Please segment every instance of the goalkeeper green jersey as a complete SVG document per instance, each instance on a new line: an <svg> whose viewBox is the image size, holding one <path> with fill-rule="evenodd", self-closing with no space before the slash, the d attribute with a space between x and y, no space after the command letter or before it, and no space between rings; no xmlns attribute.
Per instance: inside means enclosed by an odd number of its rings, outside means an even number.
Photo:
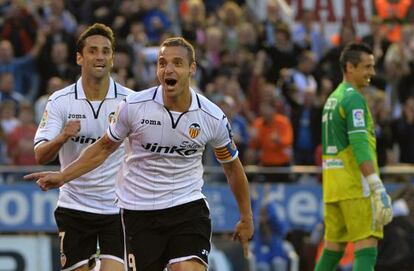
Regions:
<svg viewBox="0 0 414 271"><path fill-rule="evenodd" d="M349 199L358 198L369 196L369 188L367 183L360 170L359 165L365 161L372 160L378 173L376 153L376 143L374 131L374 125L370 111L364 98L361 94L348 83L342 82L337 88L328 98L323 109L322 125L323 167L323 196L324 202L332 202Z"/></svg>

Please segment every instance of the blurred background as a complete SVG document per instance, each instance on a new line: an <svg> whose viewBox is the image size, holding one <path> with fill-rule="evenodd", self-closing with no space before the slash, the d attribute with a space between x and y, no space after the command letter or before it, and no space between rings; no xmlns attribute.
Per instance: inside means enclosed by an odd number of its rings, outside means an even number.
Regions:
<svg viewBox="0 0 414 271"><path fill-rule="evenodd" d="M238 216L237 208L212 150L207 149L204 160L206 166L204 191L210 203L213 223L213 249L210 256L210 271L309 271L313 269L323 237L320 166L321 162L321 112L324 101L342 79L339 63L340 50L350 41L363 41L374 49L377 74L365 92L376 126L378 158L384 182L393 195L395 220L385 228L385 239L381 242L376 270L413 270L414 239L414 168L414 0L366 0L362 1L340 0L238 0L86 0L0 0L0 271L42 271L59 270L58 240L53 215L58 191L41 192L35 184L24 182L21 176L34 171L60 168L57 161L46 167L36 166L33 150L33 138L50 94L76 81L80 71L75 62L75 46L77 37L87 26L96 22L104 23L113 29L117 40L113 73L114 80L136 91L156 84L155 68L158 46L168 36L182 35L195 46L198 69L191 86L220 106L229 118L242 161L250 180L256 230L251 246L251 257L243 259L240 244L231 240L231 233ZM339 270L352 270L353 249L350 245Z"/></svg>

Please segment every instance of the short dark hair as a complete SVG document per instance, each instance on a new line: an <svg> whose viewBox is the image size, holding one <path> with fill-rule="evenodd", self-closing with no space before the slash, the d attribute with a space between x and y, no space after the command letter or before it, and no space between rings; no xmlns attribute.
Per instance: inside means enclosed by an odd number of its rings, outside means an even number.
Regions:
<svg viewBox="0 0 414 271"><path fill-rule="evenodd" d="M361 59L361 55L364 53L371 55L373 55L373 52L371 48L366 44L362 43L357 43L353 42L348 44L347 44L343 50L342 51L340 58L340 65L343 72L347 71L346 70L346 64L347 62L351 62L354 66L356 66L360 63Z"/></svg>
<svg viewBox="0 0 414 271"><path fill-rule="evenodd" d="M78 53L82 54L82 51L85 45L85 40L90 36L96 35L100 35L105 37L109 39L111 43L112 50L114 53L115 47L115 39L112 29L107 26L103 24L99 23L95 23L87 28L86 30L82 32L77 41L76 49Z"/></svg>
<svg viewBox="0 0 414 271"><path fill-rule="evenodd" d="M190 64L194 62L195 62L195 51L193 46L187 40L182 37L170 37L163 41L160 47L170 47L177 46L182 47L186 49L189 57L189 62Z"/></svg>

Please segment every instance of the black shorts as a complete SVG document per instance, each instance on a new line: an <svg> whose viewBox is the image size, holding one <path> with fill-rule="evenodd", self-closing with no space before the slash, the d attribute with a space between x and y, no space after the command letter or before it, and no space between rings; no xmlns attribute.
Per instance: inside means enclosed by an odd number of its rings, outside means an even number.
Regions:
<svg viewBox="0 0 414 271"><path fill-rule="evenodd" d="M195 258L201 261L204 265L208 266L208 255L210 251L211 227L211 223L209 210L204 199L200 199L192 202L166 209L150 211L138 211L122 209L121 214L126 235L126 246L128 266L128 270L145 271L162 271L167 264Z"/></svg>
<svg viewBox="0 0 414 271"><path fill-rule="evenodd" d="M105 258L112 259L123 263L124 255L123 235L120 216L119 214L108 215L102 214L97 214L65 208L59 207L54 212L56 222L59 230L61 270L72 270L83 265L90 263L97 255L97 244L99 239L99 258Z"/></svg>

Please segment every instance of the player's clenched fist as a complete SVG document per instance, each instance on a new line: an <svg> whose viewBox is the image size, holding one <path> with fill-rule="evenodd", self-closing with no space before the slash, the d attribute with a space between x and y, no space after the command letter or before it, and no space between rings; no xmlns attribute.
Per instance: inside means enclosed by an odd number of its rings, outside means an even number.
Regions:
<svg viewBox="0 0 414 271"><path fill-rule="evenodd" d="M373 194L374 204L374 208L373 210L376 222L381 225L385 225L391 222L393 217L391 199L377 174L372 174L366 177L368 182L370 189Z"/></svg>
<svg viewBox="0 0 414 271"><path fill-rule="evenodd" d="M71 120L67 122L66 123L63 129L62 134L68 139L73 136L77 134L80 130L81 129L81 125L80 120Z"/></svg>

